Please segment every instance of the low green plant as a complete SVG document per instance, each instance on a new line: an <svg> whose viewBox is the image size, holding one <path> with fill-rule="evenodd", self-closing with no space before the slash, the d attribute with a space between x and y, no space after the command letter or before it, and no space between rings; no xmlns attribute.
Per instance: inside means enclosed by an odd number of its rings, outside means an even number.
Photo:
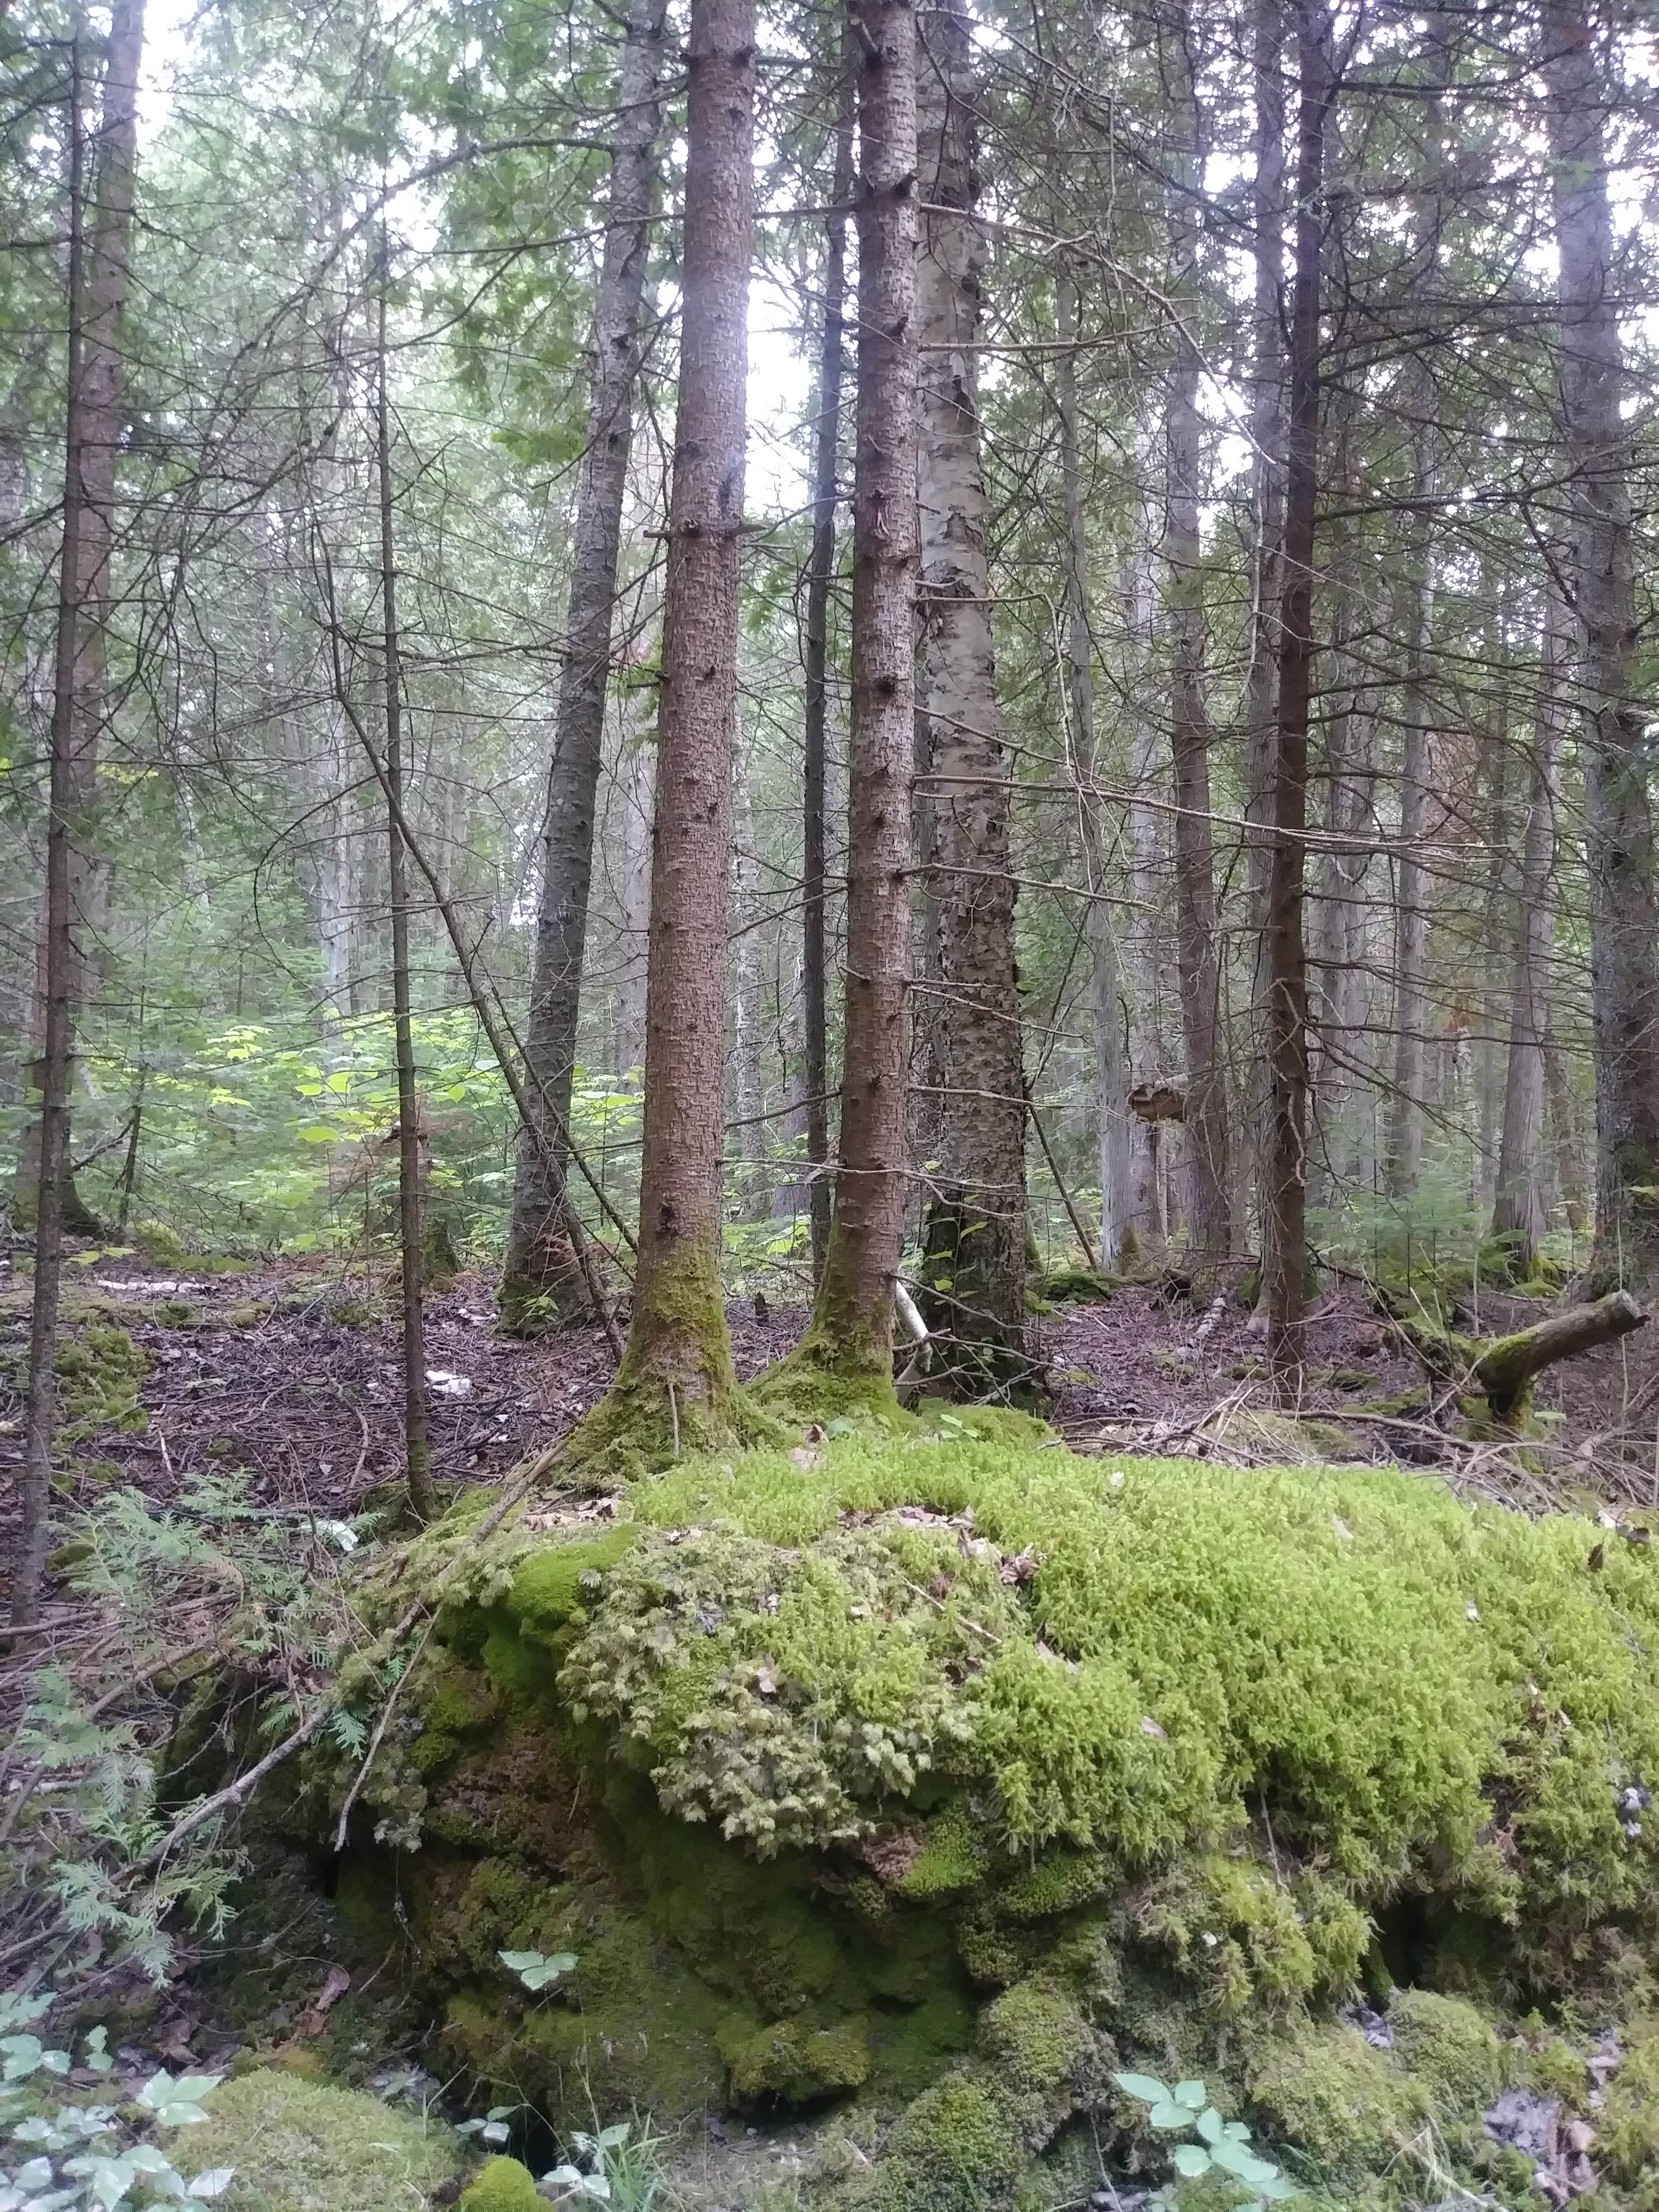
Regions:
<svg viewBox="0 0 1659 2212"><path fill-rule="evenodd" d="M496 1955L517 1976L526 1990L538 1993L554 1985L563 1976L574 1971L578 1962L575 1954L568 1953L545 1954L535 1950L501 1951Z"/></svg>
<svg viewBox="0 0 1659 2212"><path fill-rule="evenodd" d="M1170 2155L1176 2176L1184 2180L1198 2180L1214 2172L1232 2178L1253 2193L1240 2212L1263 2212L1267 2204L1287 2200L1302 2193L1272 2160L1263 2157L1252 2145L1249 2129L1243 2122L1226 2120L1210 2101L1204 2081L1189 2078L1169 2086L1156 2077L1129 2072L1115 2072L1111 2078L1121 2091L1149 2106L1148 2124L1162 2133L1189 2139L1173 2141ZM1168 2184L1159 2193L1158 2201L1171 2205L1176 2198L1175 2184Z"/></svg>
<svg viewBox="0 0 1659 2212"><path fill-rule="evenodd" d="M60 2104L40 2097L37 2077L62 2078L74 2064L70 2050L52 2047L14 2023L41 2017L52 1999L0 1995L0 2021L13 2028L0 2039L0 2121L11 2145L10 2158L0 2169L0 2212L68 2212L77 2205L94 2212L120 2212L159 2201L204 2203L222 2197L234 2178L234 2167L210 2167L186 2182L169 2157L149 2136L151 2129L178 2130L207 2122L206 2103L223 2077L216 2074L174 2076L155 2072L127 2106ZM106 2029L100 2026L83 2038L82 2063L96 2074L112 2070ZM18 2117L26 2103L36 2108Z"/></svg>
<svg viewBox="0 0 1659 2212"><path fill-rule="evenodd" d="M606 2204L615 2212L652 2212L665 2185L659 2138L647 2122L617 2122L592 2134L576 2130L569 2139L574 2153L586 2164L561 2163L541 2178L540 2191L558 2191L552 2202L573 2206L592 2203Z"/></svg>

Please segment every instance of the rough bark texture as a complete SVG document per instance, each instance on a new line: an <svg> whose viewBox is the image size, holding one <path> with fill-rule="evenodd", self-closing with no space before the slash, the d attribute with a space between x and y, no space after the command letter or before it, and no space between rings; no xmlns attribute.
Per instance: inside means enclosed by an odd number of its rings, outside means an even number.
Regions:
<svg viewBox="0 0 1659 2212"><path fill-rule="evenodd" d="M539 909L526 1049L532 1099L550 1144L520 1135L500 1309L507 1326L580 1310L585 1295L563 1227L563 1127L568 1124L616 585L640 349L640 317L656 178L665 0L632 0L628 18L612 145L605 243L597 297L586 441L577 499L563 669L548 786Z"/></svg>
<svg viewBox="0 0 1659 2212"><path fill-rule="evenodd" d="M387 823L392 991L398 1103L398 1174L406 1485L410 1510L422 1523L432 1519L434 1507L428 1428L422 1285L422 1138L411 1027L409 914L406 855L400 825L405 803L403 764L401 664L397 612L394 520L386 367L385 287L389 273L383 264L378 318L377 449L380 519Z"/></svg>
<svg viewBox="0 0 1659 2212"><path fill-rule="evenodd" d="M1269 984L1266 925L1271 843L1261 830L1269 817L1276 735L1279 567L1283 514L1284 357L1280 324L1284 252L1285 118L1283 0L1256 0L1253 27L1254 118L1251 465L1252 509L1251 629L1244 697L1249 918L1253 936L1252 1019L1257 1035L1264 1034ZM1261 1319L1265 1322L1266 1257L1270 1211L1262 1198L1268 1179L1271 1120L1267 1064L1260 1054L1252 1055L1250 1076L1250 1149L1258 1195L1256 1215L1262 1253Z"/></svg>
<svg viewBox="0 0 1659 2212"><path fill-rule="evenodd" d="M1560 291L1562 436L1571 480L1576 539L1574 572L1582 641L1575 692L1585 792L1597 1121L1595 1273L1608 1280L1650 1281L1659 1273L1659 903L1656 893L1650 717L1638 690L1629 434L1620 410L1624 388L1603 117L1606 100L1589 16L1581 0L1558 0L1545 10L1543 33Z"/></svg>
<svg viewBox="0 0 1659 2212"><path fill-rule="evenodd" d="M813 461L813 532L810 555L805 626L803 979L805 1022L807 1158L815 1168L809 1199L814 1283L822 1276L830 1237L832 1188L825 1170L830 1158L826 922L826 807L829 605L836 565L837 480L844 361L846 208L853 189L854 123L850 40L843 29L840 58L841 104L836 135L830 215L826 218L823 306L817 380Z"/></svg>
<svg viewBox="0 0 1659 2212"><path fill-rule="evenodd" d="M1176 929L1182 1028L1188 1065L1187 1149L1188 1244L1194 1255L1223 1259L1231 1251L1226 1086L1221 1032L1205 676L1203 574L1199 525L1202 432L1197 403L1200 363L1194 325L1198 307L1196 192L1200 169L1199 106L1192 78L1189 30L1184 7L1176 9L1170 65L1176 144L1171 154L1170 236L1176 356L1168 380L1164 520L1165 606L1170 647L1170 721L1176 811L1174 820Z"/></svg>
<svg viewBox="0 0 1659 2212"><path fill-rule="evenodd" d="M977 369L986 240L976 217L975 132L969 18L959 0L947 0L932 14L918 69L919 172L926 205L916 301L921 335L919 452L921 605L920 704L927 720L933 819L930 880L937 922L944 1082L937 1170L924 1227L924 1315L938 1337L934 1367L969 1395L1024 1377L1025 1240L1024 1110L1015 956L1008 764L1000 742L987 557Z"/></svg>
<svg viewBox="0 0 1659 2212"><path fill-rule="evenodd" d="M750 1223L765 1219L771 1211L771 1177L764 1066L765 987L757 924L762 915L747 747L743 747L734 771L732 793L732 890L735 942L732 949L732 1048L736 1158L743 1164L738 1174L738 1217Z"/></svg>
<svg viewBox="0 0 1659 2212"><path fill-rule="evenodd" d="M1290 345L1290 402L1276 750L1271 811L1273 841L1267 920L1270 985L1265 1044L1271 1077L1271 1171L1266 1199L1273 1218L1268 1251L1268 1346L1274 1384L1284 1399L1299 1395L1303 1378L1308 1083L1308 1004L1304 908L1309 714L1315 644L1313 628L1321 362L1320 331L1324 134L1331 100L1330 19L1324 0L1297 0L1296 21L1299 77L1294 275Z"/></svg>
<svg viewBox="0 0 1659 2212"><path fill-rule="evenodd" d="M725 985L731 780L734 766L739 542L744 480L747 308L752 237L754 0L695 0L690 21L681 344L664 612L663 677L652 888L639 1243L630 1334L617 1377L575 1445L578 1456L617 1445L625 1455L731 1437L740 1418L721 1293L720 1179L725 1103Z"/></svg>
<svg viewBox="0 0 1659 2212"><path fill-rule="evenodd" d="M1159 813L1153 801L1159 778L1160 732L1146 702L1154 641L1155 599L1152 560L1153 534L1146 493L1147 457L1138 438L1136 544L1124 582L1125 615L1130 641L1130 683L1138 704L1132 727L1130 803L1132 999L1128 1055L1130 1080L1135 1087L1158 1084L1165 1073L1160 934L1153 927L1152 916L1160 910L1163 872ZM1159 1127L1132 1115L1129 1128L1132 1216L1136 1238L1144 1257L1161 1253L1169 1231Z"/></svg>
<svg viewBox="0 0 1659 2212"><path fill-rule="evenodd" d="M1527 1330L1498 1340L1474 1362L1471 1378L1486 1395L1492 1415L1501 1423L1513 1426L1525 1415L1532 1379L1546 1367L1629 1334L1645 1324L1648 1316L1628 1291L1619 1290L1589 1304L1573 1308Z"/></svg>
<svg viewBox="0 0 1659 2212"><path fill-rule="evenodd" d="M908 886L915 698L913 627L917 565L915 447L913 422L916 375L916 199L915 18L909 0L874 0L854 18L860 56L857 87L860 173L856 190L859 260L846 1012L840 1152L830 1247L800 1362L867 1387L890 1390L892 1294L902 1243L910 931Z"/></svg>
<svg viewBox="0 0 1659 2212"><path fill-rule="evenodd" d="M1113 906L1109 898L1099 799L1091 786L1097 772L1091 632L1088 614L1088 545L1073 350L1077 337L1077 292L1072 278L1062 271L1057 276L1058 333L1062 347L1055 369L1066 524L1066 678L1068 731L1091 902L1087 915L1101 1208L1100 1250L1107 1267L1130 1263L1135 1255L1122 984Z"/></svg>
<svg viewBox="0 0 1659 2212"><path fill-rule="evenodd" d="M123 429L125 374L120 342L131 281L131 242L136 156L137 87L144 24L144 0L113 0L106 50L100 122L93 155L86 220L77 393L71 402L79 420L76 459L80 511L71 583L73 610L73 696L68 738L69 898L72 940L68 1050L72 1059L76 1012L88 996L102 879L94 843L99 762L106 707L108 639L116 532L115 475ZM13 1212L20 1224L33 1221L41 1166L42 1121L33 1115L20 1139ZM33 1034L43 1050L33 1087L43 1096L49 926L42 911ZM97 1235L101 1225L78 1197L67 1159L68 1130L62 1185L63 1227L70 1233Z"/></svg>
<svg viewBox="0 0 1659 2212"><path fill-rule="evenodd" d="M1492 1235L1509 1240L1517 1277L1533 1273L1546 1224L1542 1155L1548 965L1553 925L1553 880L1559 799L1559 685L1565 610L1552 592L1545 612L1538 708L1532 749L1528 804L1510 988L1509 1038L1496 1196L1492 1218Z"/></svg>
<svg viewBox="0 0 1659 2212"><path fill-rule="evenodd" d="M19 1542L10 1576L9 1611L13 1627L29 1627L38 1620L48 1552L52 1441L56 1412L56 1336L60 1299L76 956L71 862L76 658L85 445L83 356L82 139L81 123L81 55L78 40L71 48L70 111L68 321L65 386L65 458L51 732L46 896L40 957L40 1056L33 1073L40 1105L33 1157L35 1247L23 1454L19 1493Z"/></svg>

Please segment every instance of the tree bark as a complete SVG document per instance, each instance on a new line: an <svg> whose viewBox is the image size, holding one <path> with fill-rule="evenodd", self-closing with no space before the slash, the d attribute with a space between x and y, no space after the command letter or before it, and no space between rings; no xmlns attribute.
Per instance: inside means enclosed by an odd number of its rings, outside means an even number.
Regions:
<svg viewBox="0 0 1659 2212"><path fill-rule="evenodd" d="M1413 1196L1421 1169L1425 1048L1427 920L1421 844L1431 766L1427 657L1433 598L1429 505L1435 493L1433 428L1425 419L1415 439L1413 495L1418 510L1406 537L1401 593L1405 663L1401 697L1402 740L1399 860L1396 880L1393 1090L1387 1147L1387 1189L1393 1199L1407 1201ZM1425 381L1419 380L1419 402L1432 403Z"/></svg>
<svg viewBox="0 0 1659 2212"><path fill-rule="evenodd" d="M422 1524L432 1519L435 1510L428 1423L422 1290L422 1135L412 1038L407 868L400 823L406 801L403 767L401 659L397 613L394 519L386 366L386 291L391 273L383 237L378 314L376 418L383 620L388 882L392 946L392 975L398 1107L398 1189L406 1487L410 1512Z"/></svg>
<svg viewBox="0 0 1659 2212"><path fill-rule="evenodd" d="M902 1243L910 939L908 878L915 701L914 618L917 564L915 407L917 374L915 20L910 0L854 0L853 26L860 52L857 83L860 173L855 191L859 257L845 1035L840 1152L830 1238L802 1360L880 1391L890 1390L892 1302Z"/></svg>
<svg viewBox="0 0 1659 2212"><path fill-rule="evenodd" d="M1307 979L1304 908L1309 719L1315 644L1313 628L1321 384L1321 274L1325 130L1333 100L1329 10L1325 0L1296 0L1298 96L1294 276L1290 344L1290 404L1276 743L1270 817L1273 839L1267 920L1270 981L1266 1048L1271 1080L1272 1170L1267 1199L1273 1217L1268 1247L1268 1348L1275 1389L1283 1401L1299 1397L1303 1379L1309 1062Z"/></svg>
<svg viewBox="0 0 1659 2212"><path fill-rule="evenodd" d="M1093 651L1089 623L1087 517L1083 489L1074 349L1077 337L1077 289L1070 275L1062 270L1056 276L1057 331L1061 348L1055 368L1066 530L1066 680L1073 771L1077 784L1087 888L1091 896L1086 925L1091 959L1091 994L1101 1207L1100 1251L1104 1266L1127 1265L1136 1257L1121 977L1113 909L1107 898L1099 799L1091 787L1098 772L1092 674Z"/></svg>
<svg viewBox="0 0 1659 2212"><path fill-rule="evenodd" d="M1541 1155L1546 1079L1545 1064L1549 957L1553 927L1553 883L1559 799L1559 697L1565 610L1553 590L1545 607L1538 704L1532 750L1528 808L1522 857L1520 909L1515 933L1510 992L1509 1041L1492 1234L1510 1242L1514 1273L1523 1279L1533 1274L1547 1225Z"/></svg>
<svg viewBox="0 0 1659 2212"><path fill-rule="evenodd" d="M1486 1395L1493 1419L1507 1425L1515 1425L1525 1413L1532 1379L1547 1366L1621 1337L1645 1325L1649 1317L1628 1291L1619 1290L1590 1304L1572 1308L1521 1333L1498 1340L1474 1362L1470 1377Z"/></svg>
<svg viewBox="0 0 1659 2212"><path fill-rule="evenodd" d="M808 1188L814 1285L822 1278L830 1230L831 1187L826 1170L830 1157L826 927L826 805L829 606L836 566L837 481L844 364L846 210L853 191L854 122L850 38L843 26L837 73L840 91L831 187L831 210L825 226L824 298L817 377L813 459L813 531L809 561L805 629L803 959L807 1158L815 1169Z"/></svg>
<svg viewBox="0 0 1659 2212"><path fill-rule="evenodd" d="M732 1066L738 1157L744 1164L737 1174L738 1218L752 1223L766 1219L771 1209L771 1172L768 1158L768 1126L765 1120L766 1089L763 1054L765 1024L757 867L754 845L754 821L747 749L740 745L733 778L732 893L737 935L733 950Z"/></svg>
<svg viewBox="0 0 1659 2212"><path fill-rule="evenodd" d="M504 1323L522 1328L547 1315L574 1314L583 1304L583 1289L562 1225L562 1167L564 1150L558 1127L568 1121L587 916L614 604L640 349L640 318L657 173L665 0L630 0L611 153L605 241L597 299L586 447L577 501L563 671L547 792L542 880L525 1054L551 1146L520 1136L500 1304Z"/></svg>
<svg viewBox="0 0 1659 2212"><path fill-rule="evenodd" d="M1262 832L1270 811L1276 733L1277 622L1284 486L1284 351L1280 324L1283 282L1285 169L1284 0L1256 0L1253 26L1254 123L1251 465L1252 527L1249 656L1244 690L1249 919L1253 946L1252 1021L1257 1035L1265 1035L1269 982L1266 921L1272 842ZM1272 1213L1263 1197L1269 1180L1271 1121L1266 1060L1255 1055L1250 1070L1251 1145L1256 1189L1261 1291L1252 1328L1266 1323L1267 1239Z"/></svg>
<svg viewBox="0 0 1659 2212"><path fill-rule="evenodd" d="M1545 76L1559 269L1562 437L1571 481L1576 538L1574 574L1582 639L1575 695L1585 789L1597 1139L1594 1273L1608 1281L1649 1283L1659 1276L1659 942L1646 704L1640 696L1630 489L1631 435L1621 414L1625 387L1610 213L1604 88L1589 16L1581 0L1552 0L1544 13Z"/></svg>
<svg viewBox="0 0 1659 2212"><path fill-rule="evenodd" d="M992 630L976 366L987 244L975 210L978 188L969 20L963 0L941 0L918 65L919 172L926 205L916 291L921 348L918 416L921 615L920 702L927 722L933 829L929 876L939 933L939 1035L945 1061L937 1169L924 1227L922 1312L935 1338L933 1375L969 1396L1023 1381L1026 1222L1024 1084L1014 942L1015 886L1011 867L1009 773L1000 738Z"/></svg>
<svg viewBox="0 0 1659 2212"><path fill-rule="evenodd" d="M1171 155L1170 249L1176 355L1168 380L1164 520L1165 603L1170 643L1170 720L1175 797L1174 841L1177 964L1188 1073L1186 1121L1189 1248L1196 1257L1224 1260L1232 1249L1225 1069L1222 1048L1205 676L1203 569L1200 538L1201 429L1197 404L1200 362L1193 326L1198 307L1196 196L1200 172L1200 117L1192 70L1189 22L1184 3L1175 9L1172 46L1176 146Z"/></svg>
<svg viewBox="0 0 1659 2212"><path fill-rule="evenodd" d="M131 245L136 159L137 83L143 36L144 0L113 0L106 49L100 120L91 179L89 221L84 223L83 313L80 334L77 469L80 511L72 586L74 605L72 721L69 734L69 892L71 939L69 1051L72 1060L76 1012L84 1004L94 963L89 943L98 927L100 874L94 847L99 759L107 703L107 667L115 531L115 472L122 435L125 375L119 344L131 282ZM42 1159L43 1117L32 1115L20 1139L13 1215L21 1224L32 1219ZM61 1225L70 1233L98 1235L101 1225L79 1198L68 1163L66 1127ZM36 1077L44 1077L50 923L42 913L33 1029L43 1052Z"/></svg>
<svg viewBox="0 0 1659 2212"><path fill-rule="evenodd" d="M76 687L79 617L82 603L81 553L85 501L86 417L83 340L82 149L80 41L70 45L68 313L65 385L65 454L52 722L40 1054L35 1077L40 1103L35 1155L35 1249L17 1550L10 1581L9 1611L13 1628L29 1627L38 1620L49 1545L52 1448L56 1412L56 1337L60 1300L64 1194L68 1175L69 1093L76 950L73 933L71 827L75 803Z"/></svg>
<svg viewBox="0 0 1659 2212"><path fill-rule="evenodd" d="M616 1070L623 1076L641 1066L644 1050L646 988L649 933L651 858L656 757L653 732L625 726L617 783L622 810L621 958L613 1054Z"/></svg>
<svg viewBox="0 0 1659 2212"><path fill-rule="evenodd" d="M752 243L755 0L694 0L688 40L689 99L682 275L684 304L664 611L663 678L652 887L639 1243L631 1324L625 1356L590 1434L599 1440L611 1423L648 1449L656 1436L708 1444L733 1436L739 1414L720 1280L726 957L731 788L734 762L739 549L744 479L747 311Z"/></svg>

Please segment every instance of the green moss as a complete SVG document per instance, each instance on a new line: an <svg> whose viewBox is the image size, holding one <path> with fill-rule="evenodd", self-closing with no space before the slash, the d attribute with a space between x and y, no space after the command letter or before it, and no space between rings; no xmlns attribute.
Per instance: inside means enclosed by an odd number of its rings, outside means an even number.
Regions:
<svg viewBox="0 0 1659 2212"><path fill-rule="evenodd" d="M1080 1267L1063 1267L1051 1271L1042 1277L1039 1287L1041 1297L1052 1304L1066 1302L1103 1302L1109 1299L1121 1285L1116 1277Z"/></svg>
<svg viewBox="0 0 1659 2212"><path fill-rule="evenodd" d="M459 2212L543 2212L547 2200L538 2194L533 2176L519 2160L507 2157L493 2157L488 2160L459 2198Z"/></svg>
<svg viewBox="0 0 1659 2212"><path fill-rule="evenodd" d="M1338 1885L1307 1871L1288 1880L1252 1853L1212 1852L1186 1857L1141 1890L1133 1906L1133 1924L1142 1940L1160 1950L1195 1986L1208 2009L1224 2018L1237 2018L1253 2006L1272 2010L1340 1998L1357 1985L1362 1959L1371 1939L1371 1923Z"/></svg>
<svg viewBox="0 0 1659 2212"><path fill-rule="evenodd" d="M211 2167L233 2166L236 2177L219 2203L228 2212L366 2212L366 2207L420 2203L463 2170L465 2156L453 2131L440 2123L395 2111L379 2100L266 2069L226 2081L211 2096L209 2121L175 2134L167 2147L188 2175Z"/></svg>
<svg viewBox="0 0 1659 2212"><path fill-rule="evenodd" d="M58 1382L59 1418L64 1438L83 1438L110 1427L132 1432L145 1427L147 1416L137 1395L150 1364L124 1328L90 1318L57 1346L54 1365Z"/></svg>
<svg viewBox="0 0 1659 2212"><path fill-rule="evenodd" d="M964 2074L948 2077L910 2104L887 2142L874 2201L884 2212L988 2212L1002 2202L1026 2160L1024 2147L1010 2131L1006 2110L989 2082Z"/></svg>
<svg viewBox="0 0 1659 2212"><path fill-rule="evenodd" d="M805 2022L775 2022L750 2033L728 2036L722 2048L736 2096L745 2100L772 2095L797 2105L863 2084L870 2076L872 2063L866 2021L853 2021L833 2028L817 2027Z"/></svg>
<svg viewBox="0 0 1659 2212"><path fill-rule="evenodd" d="M1470 2002L1425 1990L1412 1990L1397 1994L1388 2012L1399 2062L1427 2088L1441 2114L1469 2117L1482 2112L1498 2094L1504 2079L1504 2053L1486 2018Z"/></svg>
<svg viewBox="0 0 1659 2212"><path fill-rule="evenodd" d="M1607 2081L1604 2106L1597 2117L1595 2157L1613 2180L1632 2191L1642 2190L1644 2205L1659 2202L1659 2022L1648 2022L1644 2031L1630 2035L1622 2063Z"/></svg>
<svg viewBox="0 0 1659 2212"><path fill-rule="evenodd" d="M1250 2072L1249 2093L1271 2137L1291 2143L1315 2162L1326 2185L1336 2191L1358 2186L1399 2160L1407 2144L1428 2118L1431 2102L1423 2088L1402 2075L1352 2027L1335 2022L1321 2025L1302 2023L1262 2050Z"/></svg>

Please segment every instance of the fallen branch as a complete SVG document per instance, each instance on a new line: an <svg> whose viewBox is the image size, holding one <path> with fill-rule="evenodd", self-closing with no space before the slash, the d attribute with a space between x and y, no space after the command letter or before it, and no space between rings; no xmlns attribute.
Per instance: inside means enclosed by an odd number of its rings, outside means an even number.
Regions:
<svg viewBox="0 0 1659 2212"><path fill-rule="evenodd" d="M1493 1420L1510 1427L1525 1416L1534 1377L1551 1365L1625 1336L1646 1324L1649 1317L1629 1291L1620 1289L1589 1305L1572 1308L1522 1332L1498 1340L1472 1362L1470 1381L1484 1393Z"/></svg>

